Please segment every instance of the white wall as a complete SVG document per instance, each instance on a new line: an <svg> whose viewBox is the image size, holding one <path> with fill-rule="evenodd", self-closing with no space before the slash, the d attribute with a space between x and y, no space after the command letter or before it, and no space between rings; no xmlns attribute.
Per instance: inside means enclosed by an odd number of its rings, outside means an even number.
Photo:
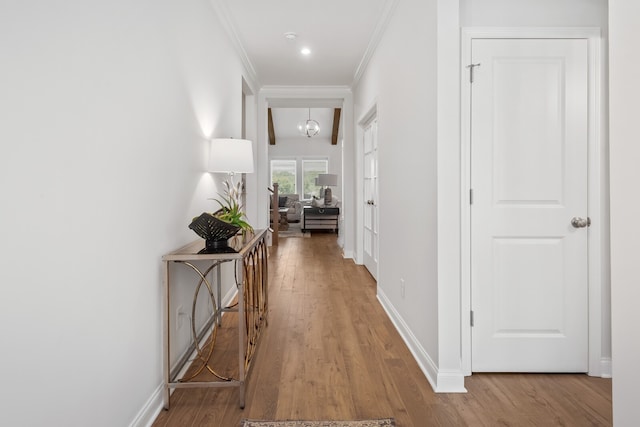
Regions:
<svg viewBox="0 0 640 427"><path fill-rule="evenodd" d="M192 217L214 206L205 199L216 194L221 177L204 174L209 136L241 136L241 66L207 0L190 0L177 3L146 0L112 0L107 2L53 1L0 3L0 121L0 198L2 205L0 227L0 333L3 351L0 366L3 425L123 426L146 423L158 407L162 372L161 255L197 238L187 227Z"/></svg>
<svg viewBox="0 0 640 427"><path fill-rule="evenodd" d="M607 28L607 0L472 0L460 0L460 10L461 26L519 27L528 26L556 27L577 26Z"/></svg>
<svg viewBox="0 0 640 427"><path fill-rule="evenodd" d="M603 0L534 1L530 0L461 0L457 2L442 0L437 2L437 11L429 2L401 1L375 54L354 91L355 122L376 102L379 116L380 161L380 246L379 291L387 309L409 342L415 355L438 391L464 391L461 379L460 312L460 228L459 74L459 26L502 26L506 27L557 26L601 27L606 41L607 27L607 3ZM406 221L411 224L412 233L395 234L397 207L405 203L412 207ZM603 329L608 331L608 258L604 262ZM423 176L418 195L413 187L407 188L406 181L415 182L416 170ZM407 296L403 300L399 290L399 278L407 279ZM437 64L437 114L434 110L436 95L432 77ZM603 354L607 356L609 349L607 331L603 337ZM608 208L604 207L603 218L607 220ZM430 21L437 12L437 22ZM605 146L603 162L607 160ZM603 200L609 199L605 191ZM437 38L437 54L434 43ZM423 163L416 167L413 162Z"/></svg>
<svg viewBox="0 0 640 427"><path fill-rule="evenodd" d="M378 291L381 300L408 342L417 359L430 374L433 384L438 362L437 202L436 103L437 92L436 77L436 1L409 0L399 1L382 38L365 71L354 90L354 115L356 124L373 106L377 105L379 153L379 258ZM405 281L405 296L400 295L400 279Z"/></svg>
<svg viewBox="0 0 640 427"><path fill-rule="evenodd" d="M310 139L305 137L303 138L278 138L276 144L268 146L269 161L273 159L294 159L298 160L298 179L302 175L301 164L301 159L327 159L329 162L329 173L338 175L338 187L331 187L333 195L342 201L342 186L340 185L342 181L342 147L339 145L332 145L331 140L327 138L315 137ZM302 185L299 181L298 185Z"/></svg>
<svg viewBox="0 0 640 427"><path fill-rule="evenodd" d="M638 102L640 95L640 84L637 79L640 74L640 62L638 54L640 3L635 0L610 0L609 16L610 33L610 109L611 209L611 237L613 356L613 409L614 425L619 427L636 426L640 416L639 395L640 372L637 367L640 356L640 342L637 327L640 322L640 312L637 307L640 300L640 276L638 269L640 230L635 224L640 216L640 203L637 196L638 192L640 155L637 124L640 113Z"/></svg>

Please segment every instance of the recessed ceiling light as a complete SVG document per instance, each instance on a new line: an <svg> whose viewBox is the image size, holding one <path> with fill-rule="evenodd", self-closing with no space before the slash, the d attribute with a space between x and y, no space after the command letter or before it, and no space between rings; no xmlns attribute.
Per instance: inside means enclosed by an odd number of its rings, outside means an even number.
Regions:
<svg viewBox="0 0 640 427"><path fill-rule="evenodd" d="M297 34L294 32L286 32L285 34L284 32L284 36L287 40L291 40L292 41L296 39L297 38Z"/></svg>
<svg viewBox="0 0 640 427"><path fill-rule="evenodd" d="M311 51L310 49L305 47L305 49L304 47L301 51L301 53L304 55L308 55L312 52Z"/></svg>

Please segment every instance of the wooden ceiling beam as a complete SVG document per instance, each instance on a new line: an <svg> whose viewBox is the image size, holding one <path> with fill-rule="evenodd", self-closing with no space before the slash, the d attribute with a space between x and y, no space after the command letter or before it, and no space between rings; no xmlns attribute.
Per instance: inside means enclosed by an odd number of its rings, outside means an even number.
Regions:
<svg viewBox="0 0 640 427"><path fill-rule="evenodd" d="M274 128L272 113L272 109L268 107L268 130L269 144L272 145L276 145L276 138Z"/></svg>
<svg viewBox="0 0 640 427"><path fill-rule="evenodd" d="M335 108L334 111L333 128L331 140L331 144L333 145L337 145L338 139L338 135L339 127L341 112L341 108Z"/></svg>

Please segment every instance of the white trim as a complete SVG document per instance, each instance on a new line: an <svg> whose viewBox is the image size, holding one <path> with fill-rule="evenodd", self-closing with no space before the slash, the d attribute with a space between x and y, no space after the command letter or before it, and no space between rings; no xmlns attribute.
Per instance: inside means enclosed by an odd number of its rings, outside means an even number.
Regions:
<svg viewBox="0 0 640 427"><path fill-rule="evenodd" d="M355 218L354 214L355 204L354 200L356 175L352 168L344 168L344 164L355 164L354 156L353 129L354 125L353 112L353 96L350 88L346 86L266 86L261 88L258 95L257 130L257 140L255 145L257 156L256 177L258 192L257 228L268 228L268 216L269 208L266 193L269 186L267 111L270 106L275 105L282 107L302 102L307 105L311 102L336 106L341 106L342 110L341 124L342 136L342 202L341 215L344 219L340 228L340 236L343 240L343 250L347 253L352 253L354 242ZM335 105L336 100L340 103Z"/></svg>
<svg viewBox="0 0 640 427"><path fill-rule="evenodd" d="M471 167L470 136L470 111L471 95L466 73L461 71L460 76L460 176L460 230L461 260L460 265L461 287L461 349L462 369L465 375L471 375L472 356L471 351L471 320L470 316L471 306L471 279L470 275L471 259L470 254L471 250L470 239L471 234L470 223L471 216L469 203ZM465 66L465 59L470 57L471 41L475 32L463 27L461 34L460 70Z"/></svg>
<svg viewBox="0 0 640 427"><path fill-rule="evenodd" d="M345 92L351 92L351 87L344 85L312 85L264 85L260 90L261 94L268 98L272 97L276 99L285 99L289 98L296 99L302 99L306 102L301 106L308 106L308 102L330 99L342 100L344 96L340 96ZM279 107L294 107L297 105L288 105L273 104Z"/></svg>
<svg viewBox="0 0 640 427"><path fill-rule="evenodd" d="M354 251L343 251L343 258L346 259L353 259L355 263L355 255Z"/></svg>
<svg viewBox="0 0 640 427"><path fill-rule="evenodd" d="M603 209L604 203L602 198L604 185L603 180L603 147L606 143L606 137L602 133L602 128L606 118L603 113L602 102L602 92L604 68L601 49L602 44L601 33L599 29L593 29L588 38L589 59L589 70L590 74L589 87L589 140L588 151L589 155L588 198L588 214L591 220L591 225L588 230L589 294L589 369L588 374L592 376L603 376L601 360L603 359L603 323L602 294L603 288L602 265L604 234L609 227L603 227Z"/></svg>
<svg viewBox="0 0 640 427"><path fill-rule="evenodd" d="M374 120L378 120L378 100L376 97L371 104L365 111L358 120L354 139L356 156L356 192L355 196L356 204L355 211L356 217L355 244L356 262L359 266L364 264L364 208L363 210L364 200L364 129Z"/></svg>
<svg viewBox="0 0 640 427"><path fill-rule="evenodd" d="M461 67L465 66L471 54L471 40L482 38L546 38L567 39L576 38L588 40L589 72L589 112L588 149L589 153L588 208L592 224L589 230L588 249L589 277L589 376L604 376L607 372L606 364L602 363L602 241L602 236L606 229L602 225L602 193L603 189L602 172L602 148L605 142L602 132L603 115L602 102L602 77L603 67L601 49L601 33L599 28L463 28L461 35ZM468 200L470 185L470 87L466 73L461 73L461 247L461 272L462 286L461 293L462 365L465 375L471 375L471 335L470 318L471 296L470 269L471 262L470 207Z"/></svg>
<svg viewBox="0 0 640 427"><path fill-rule="evenodd" d="M394 10L399 0L387 0L384 5L376 26L361 60L355 71L351 87L356 87L359 81L367 67L389 23Z"/></svg>
<svg viewBox="0 0 640 427"><path fill-rule="evenodd" d="M461 337L460 310L461 306L460 257L460 204L458 191L460 187L460 30L459 22L460 8L459 1L437 0L437 166L437 322L438 364L441 372L453 373L463 378L461 354Z"/></svg>
<svg viewBox="0 0 640 427"><path fill-rule="evenodd" d="M439 370L437 380L437 387L433 390L437 393L465 393L468 391L464 386L464 374L460 371L454 371L446 372L442 370Z"/></svg>
<svg viewBox="0 0 640 427"><path fill-rule="evenodd" d="M449 372L439 371L436 364L420 343L404 320L380 287L378 287L377 298L416 361L435 392L440 393L466 393L467 391L464 387L464 377L461 372Z"/></svg>
<svg viewBox="0 0 640 427"><path fill-rule="evenodd" d="M611 357L603 357L600 361L600 377L605 378L612 378L612 361Z"/></svg>
<svg viewBox="0 0 640 427"><path fill-rule="evenodd" d="M369 108L365 110L365 112L358 121L358 125L364 128L370 124L374 120L377 118L378 111L377 102L377 98Z"/></svg>
<svg viewBox="0 0 640 427"><path fill-rule="evenodd" d="M163 398L162 394L165 386L161 383L156 389L151 396L145 403L136 416L129 425L129 427L150 427L163 409Z"/></svg>

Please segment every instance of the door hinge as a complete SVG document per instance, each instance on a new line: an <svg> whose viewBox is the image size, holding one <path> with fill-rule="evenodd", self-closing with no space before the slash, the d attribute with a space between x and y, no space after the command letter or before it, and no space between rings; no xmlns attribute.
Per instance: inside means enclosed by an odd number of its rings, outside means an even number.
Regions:
<svg viewBox="0 0 640 427"><path fill-rule="evenodd" d="M473 327L474 325L474 313L472 309L470 312L470 326Z"/></svg>
<svg viewBox="0 0 640 427"><path fill-rule="evenodd" d="M470 189L469 192L469 203L472 204L473 204L473 189Z"/></svg>
<svg viewBox="0 0 640 427"><path fill-rule="evenodd" d="M474 81L474 71L475 67L478 67L482 64L479 63L475 64L471 64L465 67L470 69L470 83L473 83Z"/></svg>

